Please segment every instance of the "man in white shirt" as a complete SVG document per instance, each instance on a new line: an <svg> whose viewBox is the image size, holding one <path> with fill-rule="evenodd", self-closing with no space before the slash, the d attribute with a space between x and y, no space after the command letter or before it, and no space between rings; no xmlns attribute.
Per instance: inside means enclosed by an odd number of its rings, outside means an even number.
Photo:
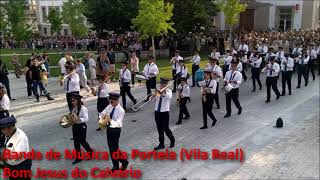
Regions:
<svg viewBox="0 0 320 180"><path fill-rule="evenodd" d="M73 62L69 61L65 63L66 71L66 76L65 76L63 81L64 89L66 93L66 97L68 105L69 111L71 112L73 108L73 106L71 100L71 95L74 94L79 94L80 92L80 80L79 76L75 71L75 66Z"/></svg>
<svg viewBox="0 0 320 180"><path fill-rule="evenodd" d="M223 59L224 63L223 70L223 75L224 77L226 73L229 69L230 63L231 65L232 58L231 54L231 50L226 50L226 55L224 55Z"/></svg>
<svg viewBox="0 0 320 180"><path fill-rule="evenodd" d="M278 73L280 72L280 68L279 64L275 62L276 60L276 56L271 56L270 59L270 61L262 71L267 73L266 83L267 89L267 98L266 103L268 103L270 102L271 94L271 86L277 97L277 101L280 97L280 93L277 87L277 81Z"/></svg>
<svg viewBox="0 0 320 180"><path fill-rule="evenodd" d="M308 54L310 56L310 60L308 62L308 78L309 76L310 70L313 78L314 81L315 79L315 73L314 71L316 63L315 64L317 57L317 53L315 48L313 44L311 43L310 45L309 43Z"/></svg>
<svg viewBox="0 0 320 180"><path fill-rule="evenodd" d="M227 72L225 78L224 77L225 86L228 86L226 85L231 84L232 88L226 95L226 108L227 112L224 118L230 117L231 115L232 110L231 109L231 98L238 109L238 114L239 116L242 112L242 108L240 103L238 99L239 97L239 87L242 81L242 74L238 71L237 70L237 62L232 61L231 66L231 70Z"/></svg>
<svg viewBox="0 0 320 180"><path fill-rule="evenodd" d="M212 51L210 55L210 57L215 58L217 58L219 61L220 57L220 52L217 51L216 47L214 47L213 46Z"/></svg>
<svg viewBox="0 0 320 180"><path fill-rule="evenodd" d="M301 82L302 75L304 77L305 85L306 87L308 84L308 61L310 60L310 56L307 53L306 49L303 49L302 52L303 53L296 58L296 62L298 63L298 84L297 88L300 88Z"/></svg>
<svg viewBox="0 0 320 180"><path fill-rule="evenodd" d="M65 64L67 60L66 59L66 55L64 54L62 58L59 60L59 64L61 71L61 75L63 76L66 72Z"/></svg>
<svg viewBox="0 0 320 180"><path fill-rule="evenodd" d="M247 54L249 50L247 43L246 45L244 40L243 39L238 49L238 51L239 51L243 50L245 54Z"/></svg>
<svg viewBox="0 0 320 180"><path fill-rule="evenodd" d="M284 57L284 54L283 47L281 46L278 47L278 52L276 52L276 61L277 63L281 63L281 61Z"/></svg>
<svg viewBox="0 0 320 180"><path fill-rule="evenodd" d="M219 83L220 79L222 76L222 71L219 65L219 62L217 58L215 57L211 58L210 56L209 60L209 64L207 65L205 69L211 69L213 78L213 80L217 81L216 82L216 91L213 96L214 96L214 102L216 103L217 107L217 109L220 109L219 96Z"/></svg>
<svg viewBox="0 0 320 180"><path fill-rule="evenodd" d="M199 57L199 53L200 52L196 51L195 52L194 56L193 56L191 61L193 62L192 67L192 87L195 87L195 78L196 72L199 68L200 63L201 59L200 55Z"/></svg>
<svg viewBox="0 0 320 180"><path fill-rule="evenodd" d="M172 93L173 91L173 94L176 90L177 82L177 69L181 67L178 66L180 66L179 61L184 59L179 55L180 51L178 50L175 51L175 55L170 61L170 62L172 65L172 75L174 82L175 80L174 84Z"/></svg>
<svg viewBox="0 0 320 180"><path fill-rule="evenodd" d="M164 140L164 133L167 133L166 134L170 140L170 148L173 148L175 145L175 139L169 127L169 117L170 105L170 101L172 97L172 92L169 88L164 89L167 85L169 80L164 78L161 78L160 86L160 90L157 91L159 92L155 94L150 98L155 98L155 119L157 127L159 138L159 145L153 149L156 150L165 149ZM155 95L158 94L160 95Z"/></svg>
<svg viewBox="0 0 320 180"><path fill-rule="evenodd" d="M285 54L285 56L282 60L281 63L282 81L282 92L281 96L285 96L286 92L286 84L287 82L288 86L289 95L291 95L291 83L292 73L294 65L294 60L288 55L290 54Z"/></svg>
<svg viewBox="0 0 320 180"><path fill-rule="evenodd" d="M253 90L250 92L255 92L256 88L256 80L258 83L260 91L262 89L262 85L260 79L260 69L262 61L262 57L259 57L259 52L254 52L253 54L252 52L251 58L250 56L249 62L252 68L251 69L252 74Z"/></svg>
<svg viewBox="0 0 320 180"><path fill-rule="evenodd" d="M7 94L6 93L6 89L4 85L0 83L0 119L5 117L9 117L10 100Z"/></svg>
<svg viewBox="0 0 320 180"><path fill-rule="evenodd" d="M99 82L99 86L98 87L95 91L94 93L97 97L98 95L97 102L97 110L99 115L109 104L109 86L106 82L107 79L102 75L97 75L97 78ZM100 131L101 129L100 127L96 129L96 131Z"/></svg>
<svg viewBox="0 0 320 180"><path fill-rule="evenodd" d="M179 112L179 116L178 120L176 124L178 125L182 123L182 119L188 119L190 118L190 114L189 113L186 105L187 101L190 96L190 89L187 83L187 79L186 77L182 77L181 79L181 83L178 87L177 100L179 104L180 109ZM185 115L185 117L182 116Z"/></svg>
<svg viewBox="0 0 320 180"><path fill-rule="evenodd" d="M148 95L146 100L144 101L146 102L148 101L150 96L151 96L151 89L156 89L156 77L159 73L159 70L157 66L154 62L154 57L152 56L148 56L148 63L144 66L143 73L145 75L146 79L147 95Z"/></svg>
<svg viewBox="0 0 320 180"><path fill-rule="evenodd" d="M90 77L91 81L91 84L94 85L94 80L97 78L96 73L97 71L96 62L93 58L93 54L91 54L89 55L89 59L88 61L90 74L91 78Z"/></svg>
<svg viewBox="0 0 320 180"><path fill-rule="evenodd" d="M5 138L5 148L6 154L11 153L9 154L16 153L28 153L30 149L29 150L29 145L28 138L24 132L20 129L15 127L16 122L16 118L13 116L9 117L8 117L0 119L0 129L3 134L4 134ZM19 170L19 171L18 177L16 177L10 176L9 179L27 180L31 180L32 174L31 172L32 160L27 157L18 158L10 159L5 159L4 160L2 156L0 156L0 161L4 161L4 168L9 168L11 172L15 170ZM25 178L20 178L19 176L21 176Z"/></svg>
<svg viewBox="0 0 320 180"><path fill-rule="evenodd" d="M318 75L320 75L320 42L317 42L316 46L317 48L316 49L317 53L317 57L318 69Z"/></svg>
<svg viewBox="0 0 320 180"><path fill-rule="evenodd" d="M122 105L125 110L126 110L126 93L128 96L135 105L137 102L137 101L133 96L131 93L131 89L130 85L131 79L131 74L129 69L127 69L128 62L123 62L122 65L122 69L120 70L119 77L120 93L122 97Z"/></svg>
<svg viewBox="0 0 320 180"><path fill-rule="evenodd" d="M110 158L111 156L113 166L112 171L117 170L125 170L127 167L129 163L127 159L121 159L123 158L115 159L114 159L112 155L113 153L118 151L122 153L119 149L119 141L124 118L125 114L125 111L120 104L119 101L120 94L116 93L109 93L109 97L110 103L102 112L99 117L101 118L104 116L109 116L110 118L109 124L107 127L107 137L108 145L110 153ZM122 165L119 169L119 161L120 161Z"/></svg>
<svg viewBox="0 0 320 180"><path fill-rule="evenodd" d="M292 49L291 56L294 60L296 58L301 54L302 50L302 49L297 42L294 42L294 48ZM298 69L298 64L296 61L295 64L293 71L293 72L297 71L295 70Z"/></svg>

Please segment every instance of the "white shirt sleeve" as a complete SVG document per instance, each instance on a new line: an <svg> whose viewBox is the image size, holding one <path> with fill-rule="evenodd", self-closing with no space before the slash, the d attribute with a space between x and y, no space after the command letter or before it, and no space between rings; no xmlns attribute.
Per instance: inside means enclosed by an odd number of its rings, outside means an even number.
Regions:
<svg viewBox="0 0 320 180"><path fill-rule="evenodd" d="M84 106L82 106L79 114L79 118L82 124L83 123L88 122L88 109Z"/></svg>
<svg viewBox="0 0 320 180"><path fill-rule="evenodd" d="M4 95L1 100L0 103L0 107L4 110L9 110L10 106L10 100L7 94L4 94Z"/></svg>

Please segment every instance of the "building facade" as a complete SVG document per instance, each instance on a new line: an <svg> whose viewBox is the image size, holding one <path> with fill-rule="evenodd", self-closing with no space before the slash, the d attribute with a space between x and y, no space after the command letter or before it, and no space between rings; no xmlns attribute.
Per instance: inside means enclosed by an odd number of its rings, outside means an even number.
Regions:
<svg viewBox="0 0 320 180"><path fill-rule="evenodd" d="M243 28L249 30L269 30L273 29L283 31L294 29L298 30L301 29L311 29L319 27L320 19L320 0L246 0L247 6L248 4L246 11L240 14L238 24L234 27L239 28ZM229 29L225 22L225 18L223 13L219 12L216 18L216 27L221 30Z"/></svg>

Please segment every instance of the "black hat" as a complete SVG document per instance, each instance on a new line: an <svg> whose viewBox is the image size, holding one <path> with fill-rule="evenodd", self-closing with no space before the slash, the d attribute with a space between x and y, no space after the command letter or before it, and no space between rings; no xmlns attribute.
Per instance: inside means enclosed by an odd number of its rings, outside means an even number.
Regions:
<svg viewBox="0 0 320 180"><path fill-rule="evenodd" d="M188 78L186 77L180 77L180 80L183 81L187 81Z"/></svg>
<svg viewBox="0 0 320 180"><path fill-rule="evenodd" d="M128 65L128 63L129 62L126 61L122 62L122 64Z"/></svg>
<svg viewBox="0 0 320 180"><path fill-rule="evenodd" d="M218 60L218 58L214 56L212 57L213 56L209 56L209 60L211 61Z"/></svg>
<svg viewBox="0 0 320 180"><path fill-rule="evenodd" d="M278 128L282 128L283 126L283 122L282 118L279 117L276 122L276 127Z"/></svg>
<svg viewBox="0 0 320 180"><path fill-rule="evenodd" d="M227 52L231 52L231 50L229 49L227 50L225 51Z"/></svg>
<svg viewBox="0 0 320 180"><path fill-rule="evenodd" d="M175 50L175 53L180 53L180 51L179 50Z"/></svg>
<svg viewBox="0 0 320 180"><path fill-rule="evenodd" d="M109 93L109 99L112 100L118 100L121 95L118 93Z"/></svg>
<svg viewBox="0 0 320 180"><path fill-rule="evenodd" d="M82 99L82 96L79 94L75 93L71 93L71 98L74 98L80 100Z"/></svg>
<svg viewBox="0 0 320 180"><path fill-rule="evenodd" d="M160 78L160 83L163 84L167 83L169 80L168 78Z"/></svg>
<svg viewBox="0 0 320 180"><path fill-rule="evenodd" d="M104 80L105 78L105 76L101 75L96 75L97 79L100 80Z"/></svg>
<svg viewBox="0 0 320 180"><path fill-rule="evenodd" d="M12 125L16 124L16 122L17 122L15 117L12 115L11 117L7 117L0 119L0 128L3 128L8 127Z"/></svg>
<svg viewBox="0 0 320 180"><path fill-rule="evenodd" d="M204 73L212 73L212 70L208 68L209 69L204 69Z"/></svg>

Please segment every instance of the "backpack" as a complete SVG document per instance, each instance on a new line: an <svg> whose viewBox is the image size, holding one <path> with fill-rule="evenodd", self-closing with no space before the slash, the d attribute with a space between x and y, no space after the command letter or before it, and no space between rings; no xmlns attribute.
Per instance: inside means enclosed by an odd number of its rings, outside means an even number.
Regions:
<svg viewBox="0 0 320 180"><path fill-rule="evenodd" d="M204 79L204 74L203 70L199 69L198 69L195 74L195 78L197 83L200 81L203 81Z"/></svg>

